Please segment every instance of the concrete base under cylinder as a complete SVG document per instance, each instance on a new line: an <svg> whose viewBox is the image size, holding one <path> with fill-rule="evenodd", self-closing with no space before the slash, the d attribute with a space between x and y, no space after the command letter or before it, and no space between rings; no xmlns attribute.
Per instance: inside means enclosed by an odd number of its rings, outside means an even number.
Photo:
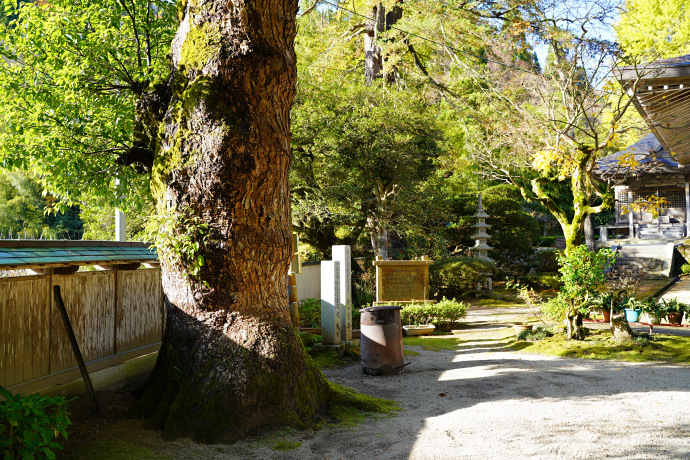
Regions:
<svg viewBox="0 0 690 460"><path fill-rule="evenodd" d="M401 307L395 306L380 306L378 307L371 307L360 310L362 314L360 319L361 327L361 363L365 373L373 375L392 375L404 372L404 359L400 313Z"/></svg>

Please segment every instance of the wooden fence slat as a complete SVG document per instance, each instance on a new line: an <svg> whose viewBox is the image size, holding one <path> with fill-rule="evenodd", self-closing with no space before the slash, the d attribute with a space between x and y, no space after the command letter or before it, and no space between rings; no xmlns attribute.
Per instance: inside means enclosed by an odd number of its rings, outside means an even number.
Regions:
<svg viewBox="0 0 690 460"><path fill-rule="evenodd" d="M36 292L39 293L38 298L39 307L41 312L40 322L40 342L39 365L39 375L34 378L49 375L49 358L50 336L50 298L49 294L50 290L50 284L49 279L45 278L36 282Z"/></svg>
<svg viewBox="0 0 690 460"><path fill-rule="evenodd" d="M48 275L0 279L0 385L11 387L59 373L77 366L52 295L53 286L60 285L64 302L85 361L89 362L105 358L160 341L163 327L163 298L159 268L119 272L123 282L115 281L116 271L85 272L68 275Z"/></svg>
<svg viewBox="0 0 690 460"><path fill-rule="evenodd" d="M5 284L0 286L0 339L0 363L0 385L6 386L5 365L7 359L6 352L6 339L8 336L6 324L7 311L6 306L8 286Z"/></svg>
<svg viewBox="0 0 690 460"><path fill-rule="evenodd" d="M8 308L8 313L9 327L7 331L8 333L8 356L6 376L8 385L13 385L15 381L17 355L18 353L16 339L16 332L18 328L18 316L16 313L16 300L12 294L14 293L12 288L7 304Z"/></svg>

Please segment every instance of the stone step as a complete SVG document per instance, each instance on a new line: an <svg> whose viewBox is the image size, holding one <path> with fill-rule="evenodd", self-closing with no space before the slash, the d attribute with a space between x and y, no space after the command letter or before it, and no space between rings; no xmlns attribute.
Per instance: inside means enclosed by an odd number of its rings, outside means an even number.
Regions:
<svg viewBox="0 0 690 460"><path fill-rule="evenodd" d="M634 244L615 246L612 248L618 251L618 256L616 266L630 268L635 267L644 270L649 276L658 277L668 277L672 268L674 246L673 242L664 244Z"/></svg>

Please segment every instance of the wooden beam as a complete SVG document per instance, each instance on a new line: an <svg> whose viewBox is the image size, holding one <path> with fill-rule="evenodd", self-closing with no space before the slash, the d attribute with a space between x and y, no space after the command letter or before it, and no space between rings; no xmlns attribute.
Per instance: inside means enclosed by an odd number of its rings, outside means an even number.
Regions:
<svg viewBox="0 0 690 460"><path fill-rule="evenodd" d="M92 404L92 408L95 413L100 413L100 407L97 401L95 392L87 369L84 361L66 309L60 292L60 286L57 284L54 288L54 299L57 307L63 320L64 325L70 341L71 346L81 373L81 375L91 399Z"/></svg>

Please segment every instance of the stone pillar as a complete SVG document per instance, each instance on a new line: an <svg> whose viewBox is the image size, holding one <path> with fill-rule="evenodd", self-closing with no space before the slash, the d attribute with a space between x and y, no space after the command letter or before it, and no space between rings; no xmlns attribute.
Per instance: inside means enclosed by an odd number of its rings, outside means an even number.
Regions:
<svg viewBox="0 0 690 460"><path fill-rule="evenodd" d="M341 327L341 340L346 341L352 341L352 301L351 278L351 247L348 245L334 245L332 248L332 260L340 262L340 297Z"/></svg>
<svg viewBox="0 0 690 460"><path fill-rule="evenodd" d="M340 263L337 261L321 261L321 329L322 343L325 345L335 345L340 344L341 340L340 277Z"/></svg>

